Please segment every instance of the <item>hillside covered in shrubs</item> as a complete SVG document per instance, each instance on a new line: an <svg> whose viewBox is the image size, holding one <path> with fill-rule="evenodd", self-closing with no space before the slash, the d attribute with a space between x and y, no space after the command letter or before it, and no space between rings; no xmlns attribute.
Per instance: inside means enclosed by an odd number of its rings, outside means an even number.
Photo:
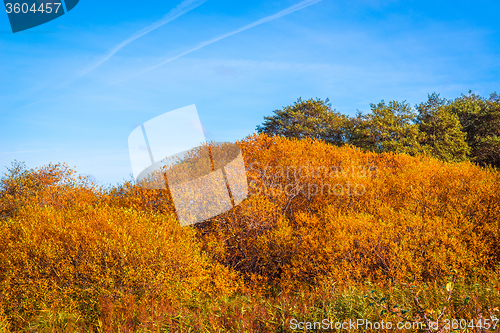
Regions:
<svg viewBox="0 0 500 333"><path fill-rule="evenodd" d="M290 332L292 320L315 322L328 318L334 322L358 318L412 323L463 318L477 320L499 315L500 223L500 173L491 167L481 167L467 160L451 163L426 155L393 154L380 145L381 152L367 151L353 145L337 146L307 137L298 139L263 134L251 136L239 142L246 165L250 194L238 207L193 227L180 227L168 190L146 190L130 182L115 187L101 188L59 163L34 170L15 162L0 181L0 324L5 332L26 329L51 332L75 331L114 332L156 331L237 332Z"/></svg>

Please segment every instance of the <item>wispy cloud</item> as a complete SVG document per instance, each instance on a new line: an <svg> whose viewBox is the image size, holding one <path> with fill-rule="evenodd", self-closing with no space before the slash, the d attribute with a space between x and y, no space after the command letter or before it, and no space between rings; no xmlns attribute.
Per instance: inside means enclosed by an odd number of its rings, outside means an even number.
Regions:
<svg viewBox="0 0 500 333"><path fill-rule="evenodd" d="M305 0L275 14L266 17L244 26L240 28L230 32L224 34L203 42L199 44L195 47L188 50L166 60L143 71L136 75L130 77L126 79L118 81L112 84L113 85L136 77L142 75L163 65L173 61L186 55L201 49L209 45L231 36L260 25L277 19L292 13L310 6L321 1L322 0Z"/></svg>
<svg viewBox="0 0 500 333"><path fill-rule="evenodd" d="M154 22L148 26L138 31L122 42L117 45L111 49L100 59L92 65L80 73L75 79L83 76L94 70L112 57L118 52L126 46L135 40L160 27L174 20L183 15L196 8L208 0L185 0L165 15L160 19Z"/></svg>
<svg viewBox="0 0 500 333"><path fill-rule="evenodd" d="M7 113L12 112L12 111L21 109L29 107L43 102L47 100L45 99L44 99L34 102L18 107L16 107L12 109L4 111L3 113Z"/></svg>

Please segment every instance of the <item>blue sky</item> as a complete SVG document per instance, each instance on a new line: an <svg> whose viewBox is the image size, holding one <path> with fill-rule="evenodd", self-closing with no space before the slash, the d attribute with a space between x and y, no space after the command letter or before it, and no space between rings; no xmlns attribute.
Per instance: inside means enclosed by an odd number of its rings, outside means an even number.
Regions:
<svg viewBox="0 0 500 333"><path fill-rule="evenodd" d="M329 97L333 107L343 113L354 115L356 110L369 111L369 104L383 100L405 100L413 105L425 100L428 93L437 92L450 100L469 90L484 96L494 91L500 92L500 1L428 1L352 0L348 1L228 0L111 1L82 0L72 11L51 22L24 32L12 34L6 12L0 12L0 166L2 174L13 160L25 161L30 168L53 162L65 162L82 174L93 175L99 182L115 184L130 177L131 171L127 142L129 133L141 123L169 111L195 103L208 140L235 141L253 133L265 116L299 98Z"/></svg>

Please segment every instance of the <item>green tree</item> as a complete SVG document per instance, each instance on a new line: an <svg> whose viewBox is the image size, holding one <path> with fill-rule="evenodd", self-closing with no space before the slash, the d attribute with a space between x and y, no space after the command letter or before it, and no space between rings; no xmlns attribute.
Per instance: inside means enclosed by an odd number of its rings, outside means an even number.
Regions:
<svg viewBox="0 0 500 333"><path fill-rule="evenodd" d="M363 148L372 150L378 152L385 152L404 153L414 155L423 151L420 142L422 135L416 122L416 114L413 110L410 105L405 102L390 101L387 105L383 100L377 104L371 104L371 113L366 115L358 114L355 130L354 144Z"/></svg>
<svg viewBox="0 0 500 333"><path fill-rule="evenodd" d="M421 143L424 151L435 157L447 162L457 162L466 160L470 151L469 147L466 140L466 134L463 130L462 126L457 115L451 112L446 100L439 98L439 94L434 93L429 95L427 101L416 106L418 112L417 123L422 134Z"/></svg>
<svg viewBox="0 0 500 333"><path fill-rule="evenodd" d="M328 97L325 101L318 98L316 99L303 100L300 98L292 105L283 107L283 109L274 111L274 115L265 117L262 126L257 126L257 132L272 135L278 135L290 138L310 138L320 140L337 145L341 145L351 140L352 132L352 120L347 116L342 114L331 108Z"/></svg>
<svg viewBox="0 0 500 333"><path fill-rule="evenodd" d="M483 98L469 91L468 95L463 95L450 103L449 108L450 112L456 114L467 135L467 142L471 149L471 160L481 165L489 165L500 168L500 96L496 93L492 93L489 99Z"/></svg>

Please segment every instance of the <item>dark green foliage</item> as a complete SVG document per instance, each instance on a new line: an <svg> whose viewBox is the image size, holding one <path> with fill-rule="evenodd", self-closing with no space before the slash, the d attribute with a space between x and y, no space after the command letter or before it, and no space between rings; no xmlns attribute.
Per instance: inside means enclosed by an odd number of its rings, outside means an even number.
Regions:
<svg viewBox="0 0 500 333"><path fill-rule="evenodd" d="M403 102L391 101L387 104L383 101L377 104L371 104L371 113L366 115L361 115L357 118L362 120L358 125L356 131L358 141L353 143L358 146L378 152L387 152L404 153L412 155L422 152L422 148L420 144L421 134L415 121L416 115L409 104Z"/></svg>
<svg viewBox="0 0 500 333"><path fill-rule="evenodd" d="M320 140L336 145L340 145L350 141L349 129L351 126L351 121L349 117L331 109L328 98L324 101L318 98L304 101L300 98L291 106L287 106L280 110L274 110L275 115L265 117L265 121L262 126L257 126L257 132L272 135L277 135L292 138L308 138Z"/></svg>
<svg viewBox="0 0 500 333"><path fill-rule="evenodd" d="M450 111L449 103L444 99L439 98L439 94L434 93L428 96L428 101L420 104L416 106L418 113L417 121L422 135L421 143L429 154L444 161L451 162L458 162L466 160L469 153L470 149L466 141L466 135L459 120L458 116Z"/></svg>
<svg viewBox="0 0 500 333"><path fill-rule="evenodd" d="M481 165L491 165L495 167L500 167L500 97L497 93L492 93L489 99L483 98L469 91L469 95L463 95L452 102L449 107L451 112L457 115L467 135L467 142L471 149L471 160Z"/></svg>

